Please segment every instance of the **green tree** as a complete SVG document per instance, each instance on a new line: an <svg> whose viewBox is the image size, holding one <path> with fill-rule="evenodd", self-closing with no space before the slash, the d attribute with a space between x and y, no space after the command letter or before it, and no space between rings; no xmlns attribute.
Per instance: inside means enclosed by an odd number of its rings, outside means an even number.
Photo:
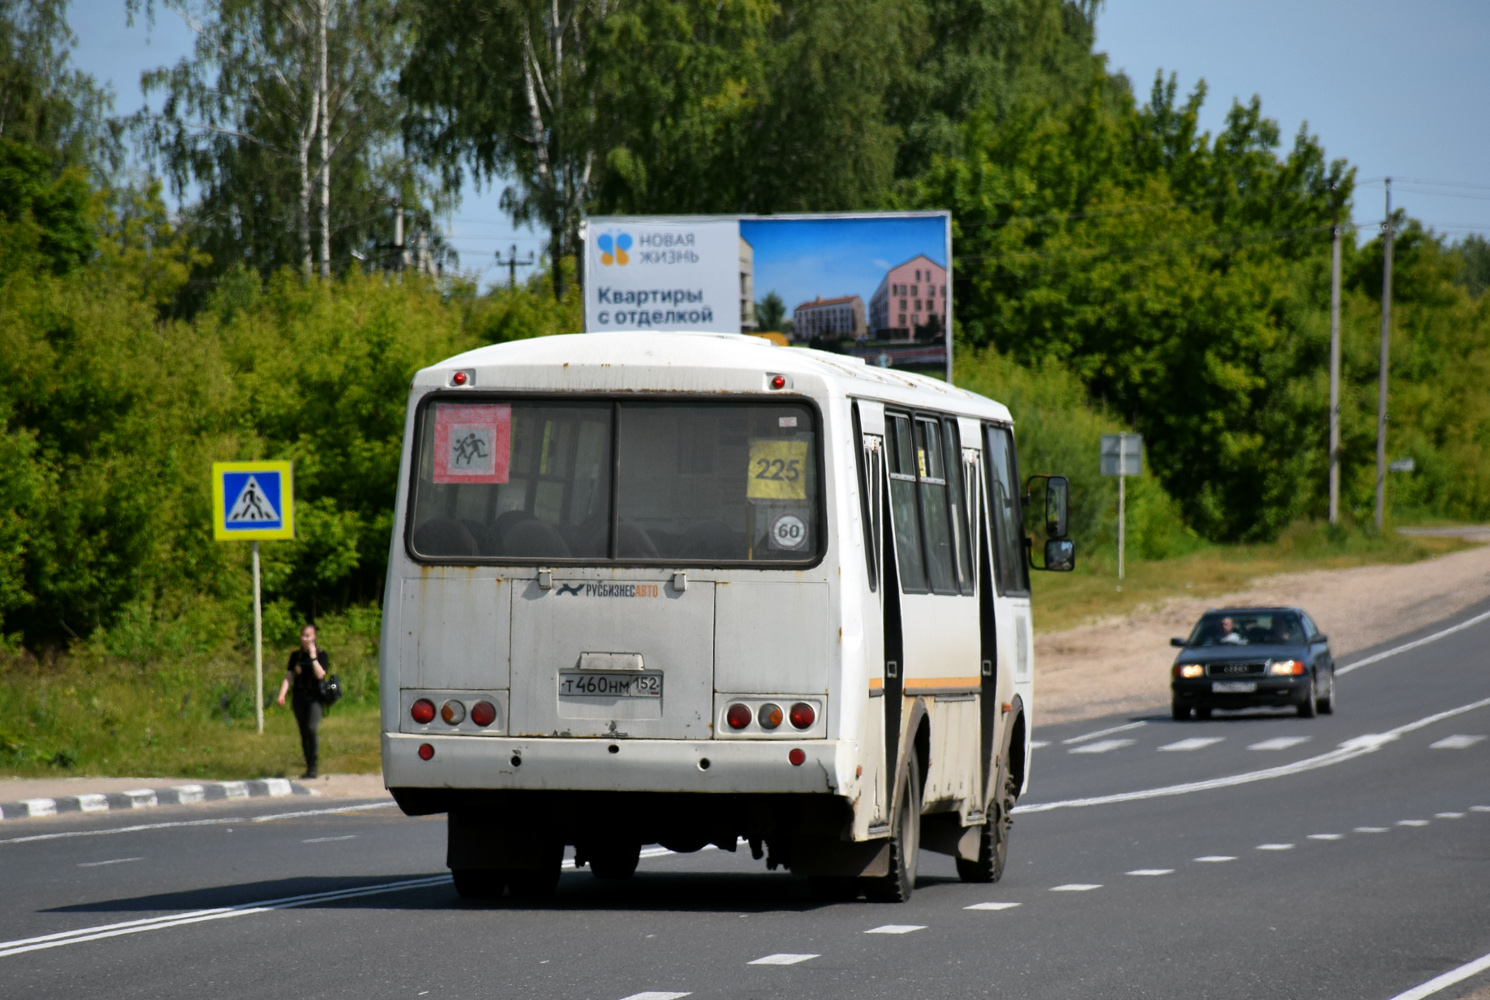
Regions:
<svg viewBox="0 0 1490 1000"><path fill-rule="evenodd" d="M223 273L242 261L266 275L285 265L325 277L353 266L354 256L376 257L376 244L392 235L394 206L407 205L412 225L427 229L443 194L408 166L397 141L405 109L395 83L409 50L409 38L391 0L289 0L266 4L250 0L163 0L164 6L180 14L198 34L193 54L172 67L150 71L141 78L147 95L162 94L160 111L144 110L133 121L137 136L180 195L199 188L200 199L186 211L198 244L215 260L214 273ZM131 9L154 14L148 0L132 0Z"/></svg>
<svg viewBox="0 0 1490 1000"><path fill-rule="evenodd" d="M785 304L780 295L773 290L767 293L763 300L756 304L756 312L757 328L763 331L781 331L785 319L786 309Z"/></svg>

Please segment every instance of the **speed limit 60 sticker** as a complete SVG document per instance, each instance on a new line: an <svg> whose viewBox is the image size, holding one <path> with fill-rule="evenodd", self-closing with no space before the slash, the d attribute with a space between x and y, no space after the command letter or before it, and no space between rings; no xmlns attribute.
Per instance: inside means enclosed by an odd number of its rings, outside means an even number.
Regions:
<svg viewBox="0 0 1490 1000"><path fill-rule="evenodd" d="M769 535L773 547L786 550L799 550L806 547L808 540L808 525L801 515L791 512L782 512L771 521Z"/></svg>

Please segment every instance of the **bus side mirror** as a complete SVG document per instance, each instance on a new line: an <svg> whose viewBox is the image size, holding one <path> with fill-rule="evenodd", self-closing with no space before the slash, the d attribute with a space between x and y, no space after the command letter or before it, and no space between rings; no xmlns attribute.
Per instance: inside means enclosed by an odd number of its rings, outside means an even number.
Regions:
<svg viewBox="0 0 1490 1000"><path fill-rule="evenodd" d="M1065 539L1069 533L1069 480L1063 476L1037 474L1029 477L1026 482L1025 497L1026 505L1030 505L1034 499L1032 487L1036 480L1043 480L1045 484L1044 498L1045 516L1045 537L1052 539Z"/></svg>
<svg viewBox="0 0 1490 1000"><path fill-rule="evenodd" d="M1045 569L1049 571L1068 572L1074 569L1075 561L1075 548L1074 541L1067 539L1050 539L1045 542L1044 553Z"/></svg>

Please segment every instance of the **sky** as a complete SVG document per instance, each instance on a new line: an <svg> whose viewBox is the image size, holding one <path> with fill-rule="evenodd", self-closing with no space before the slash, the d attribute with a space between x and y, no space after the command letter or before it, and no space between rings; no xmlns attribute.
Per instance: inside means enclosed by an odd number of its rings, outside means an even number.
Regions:
<svg viewBox="0 0 1490 1000"><path fill-rule="evenodd" d="M1392 177L1393 204L1452 239L1474 232L1490 235L1490 3L1485 0L1424 0L1412 4L1382 0L1106 0L1097 19L1097 49L1108 54L1110 68L1127 72L1141 98L1146 98L1156 72L1175 73L1182 93L1204 78L1209 89L1201 126L1215 134L1233 100L1260 96L1264 114L1278 121L1287 143L1304 122L1332 158L1344 157L1358 169L1354 217L1364 239L1373 235L1383 216L1384 177ZM173 63L191 50L192 34L175 14L160 9L154 27L127 27L123 0L73 0L69 21L79 38L74 63L115 88L117 113L131 113L143 105L138 76L145 69ZM507 269L495 267L494 252L542 250L543 238L530 229L516 227L499 207L500 190L467 187L460 205L446 221L448 240L460 254L462 270L475 274L483 286L506 279ZM789 308L797 303L783 290Z"/></svg>
<svg viewBox="0 0 1490 1000"><path fill-rule="evenodd" d="M755 299L760 300L773 290L781 296L790 317L797 305L817 297L828 298L859 294L866 306L885 274L890 269L922 253L944 266L946 257L946 227L943 217L835 220L829 221L775 219L742 221L739 235L753 246Z"/></svg>

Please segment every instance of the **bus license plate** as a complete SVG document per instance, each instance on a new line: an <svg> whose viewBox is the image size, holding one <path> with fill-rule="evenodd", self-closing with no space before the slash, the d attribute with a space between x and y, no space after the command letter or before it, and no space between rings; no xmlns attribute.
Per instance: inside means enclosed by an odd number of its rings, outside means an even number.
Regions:
<svg viewBox="0 0 1490 1000"><path fill-rule="evenodd" d="M1213 693L1254 693L1257 689L1256 682L1248 681L1216 681L1211 684Z"/></svg>
<svg viewBox="0 0 1490 1000"><path fill-rule="evenodd" d="M630 672L562 671L559 675L559 696L564 697L575 697L660 699L662 694L662 672L634 673Z"/></svg>

